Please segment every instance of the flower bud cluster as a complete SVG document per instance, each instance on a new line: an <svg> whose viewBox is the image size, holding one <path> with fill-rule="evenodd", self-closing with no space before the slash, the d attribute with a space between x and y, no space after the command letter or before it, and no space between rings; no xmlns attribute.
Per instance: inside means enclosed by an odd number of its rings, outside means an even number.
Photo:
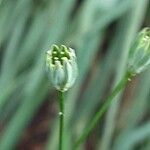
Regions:
<svg viewBox="0 0 150 150"><path fill-rule="evenodd" d="M128 67L128 71L133 74L137 74L140 73L146 69L150 66L150 28L144 28L138 35L135 40L129 52Z"/></svg>
<svg viewBox="0 0 150 150"><path fill-rule="evenodd" d="M48 69L48 70L51 80L52 83L56 89L63 92L68 90L74 83L76 79L77 75L77 69L76 56L74 50L63 45L59 46L55 45L51 45L53 46L47 51L46 56L46 65Z"/></svg>

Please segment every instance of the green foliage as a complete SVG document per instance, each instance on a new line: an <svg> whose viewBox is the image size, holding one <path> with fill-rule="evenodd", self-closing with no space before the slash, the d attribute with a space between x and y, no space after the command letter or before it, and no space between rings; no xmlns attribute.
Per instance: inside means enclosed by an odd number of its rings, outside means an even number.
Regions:
<svg viewBox="0 0 150 150"><path fill-rule="evenodd" d="M103 102L101 100L107 96L113 88L120 80L124 74L127 62L128 51L135 36L142 26L149 26L150 16L145 14L149 11L150 0L84 0L80 2L76 0L36 0L0 0L0 124L1 128L0 143L0 149L5 150L9 150L14 149L19 144L26 129L36 115L43 104L48 100L50 106L53 99L53 91L45 73L45 53L51 44L64 44L75 49L77 54L77 59L79 67L79 75L75 86L68 91L65 103L65 146L65 150L71 150L74 143L81 133L91 120L96 111ZM107 114L94 130L88 140L91 150L121 150L123 145L125 150L146 150L150 149L150 125L148 118L150 111L149 103L150 95L150 81L149 79L150 69L140 75L132 82L131 82L124 92L117 97L118 101L112 105ZM46 149L56 150L58 143L58 118L55 117L50 128L51 131L47 140ZM80 150L85 150L85 144L80 147ZM92 138L94 135L94 141Z"/></svg>

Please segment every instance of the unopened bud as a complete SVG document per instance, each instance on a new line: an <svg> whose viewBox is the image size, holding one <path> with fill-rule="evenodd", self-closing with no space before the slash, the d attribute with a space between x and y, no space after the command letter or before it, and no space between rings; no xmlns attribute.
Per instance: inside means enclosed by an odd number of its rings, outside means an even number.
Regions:
<svg viewBox="0 0 150 150"><path fill-rule="evenodd" d="M48 69L48 70L51 80L52 83L56 89L63 92L68 90L74 83L76 79L78 70L77 68L76 57L74 50L63 45L62 44L59 48L57 45L52 45L51 49L47 51L46 56L46 65Z"/></svg>
<svg viewBox="0 0 150 150"><path fill-rule="evenodd" d="M135 40L129 52L128 67L128 71L132 74L137 74L143 71L149 67L150 65L150 28L144 28L138 35Z"/></svg>

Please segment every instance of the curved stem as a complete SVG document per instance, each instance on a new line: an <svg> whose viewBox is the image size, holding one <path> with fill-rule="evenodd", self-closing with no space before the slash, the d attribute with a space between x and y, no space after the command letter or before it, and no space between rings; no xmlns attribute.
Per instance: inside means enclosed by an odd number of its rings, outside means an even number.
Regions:
<svg viewBox="0 0 150 150"><path fill-rule="evenodd" d="M59 92L59 110L60 108L59 113L59 123L60 121L59 126L59 150L63 150L63 139L64 125L64 93L60 91Z"/></svg>
<svg viewBox="0 0 150 150"><path fill-rule="evenodd" d="M109 107L111 104L114 98L126 85L128 80L130 80L131 76L132 76L131 73L127 72L120 82L117 85L114 89L111 94L105 101L102 107L100 107L100 109L96 113L94 117L87 128L85 128L83 132L75 144L74 150L75 149L77 149L80 145L81 144L83 143L89 134L96 125L100 119L101 119L103 115Z"/></svg>

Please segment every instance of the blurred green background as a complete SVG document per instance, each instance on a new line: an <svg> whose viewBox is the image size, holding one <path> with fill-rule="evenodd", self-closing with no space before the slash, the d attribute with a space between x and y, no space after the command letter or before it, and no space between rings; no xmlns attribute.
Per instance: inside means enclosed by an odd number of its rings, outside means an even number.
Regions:
<svg viewBox="0 0 150 150"><path fill-rule="evenodd" d="M79 75L76 83L74 87L66 93L65 108L65 150L72 150L72 146L83 130L86 127L97 110L102 104L107 95L111 92L112 88L118 83L124 74L126 66L129 48L133 39L141 28L146 26L150 26L150 0L0 0L0 150L57 150L58 140L58 108L57 93L51 85L45 72L45 51L49 49L52 43L63 44L71 47L75 49L77 54L79 70ZM137 76L129 83L124 91L118 96L113 104L89 136L86 141L78 150L150 150L150 69L145 72Z"/></svg>

